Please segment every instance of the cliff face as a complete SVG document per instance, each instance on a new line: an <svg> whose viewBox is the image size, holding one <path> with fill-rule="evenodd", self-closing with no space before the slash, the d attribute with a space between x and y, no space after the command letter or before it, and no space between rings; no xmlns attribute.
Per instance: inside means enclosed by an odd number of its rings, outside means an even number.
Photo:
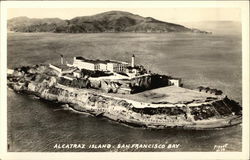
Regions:
<svg viewBox="0 0 250 160"><path fill-rule="evenodd" d="M190 128L212 128L229 126L235 124L240 123L240 119L236 119L241 116L241 108L238 103L227 98L212 100L206 103L194 104L168 104L168 106L161 106L152 108L147 106L147 103L140 103L146 106L143 107L138 106L138 102L108 95L102 92L98 92L91 89L80 89L68 87L57 83L57 79L52 73L46 72L53 75L48 76L47 74L36 74L42 70L46 70L46 67L38 67L34 69L32 74L36 73L32 80L26 78L31 76L29 75L31 71L29 68L26 72L16 70L12 76L8 76L8 85L16 91L34 94L47 100L56 101L63 103L68 103L74 109L81 112L82 111L90 113L94 115L101 115L109 118L118 121L130 124L134 124L145 127L154 128L179 127ZM210 119L212 123L209 122Z"/></svg>
<svg viewBox="0 0 250 160"><path fill-rule="evenodd" d="M75 17L75 18L68 20L63 20L56 18L36 19L32 19L25 17L19 17L8 20L8 29L12 31L21 32L46 32L67 33L86 33L109 32L185 32L204 33L208 32L197 30L199 29L193 30L185 27L181 25L160 21L150 17L144 17L127 12L115 11L109 11L111 12L106 12L90 16Z"/></svg>

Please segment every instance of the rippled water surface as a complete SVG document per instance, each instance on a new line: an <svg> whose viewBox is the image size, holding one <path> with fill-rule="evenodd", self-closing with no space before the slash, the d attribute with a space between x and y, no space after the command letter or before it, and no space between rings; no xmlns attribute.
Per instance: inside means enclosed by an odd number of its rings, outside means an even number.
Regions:
<svg viewBox="0 0 250 160"><path fill-rule="evenodd" d="M130 33L114 34L107 33L103 34L64 34L42 33L8 33L8 67L12 68L24 65L30 65L40 63L60 63L59 57L61 53L66 57L68 62L72 62L73 56L82 56L90 58L111 59L121 60L129 62L132 54L136 54L136 63L142 64L152 71L164 74L174 75L182 78L185 87L192 88L202 85L223 90L229 97L241 103L242 96L241 89L241 37L237 35L213 35L179 34L134 34ZM148 130L129 127L104 118L96 118L86 114L79 114L68 110L64 110L60 105L45 101L35 99L31 96L24 95L8 90L8 137L9 151L214 151L214 146L227 144L226 151L241 151L241 141L242 129L240 125L218 130L197 131L176 129L156 130ZM166 147L162 149L135 149L117 148L117 144L159 144L163 145L174 144L181 144L177 149L170 149ZM54 149L55 144L74 144L86 144L86 149ZM92 144L111 144L112 148L94 149L87 148Z"/></svg>

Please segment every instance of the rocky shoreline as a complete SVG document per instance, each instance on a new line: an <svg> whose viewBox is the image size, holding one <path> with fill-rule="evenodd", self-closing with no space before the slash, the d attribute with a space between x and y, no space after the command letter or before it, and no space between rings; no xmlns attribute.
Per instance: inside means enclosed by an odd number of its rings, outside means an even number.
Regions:
<svg viewBox="0 0 250 160"><path fill-rule="evenodd" d="M46 100L58 102L64 104L68 104L69 107L78 112L86 112L96 116L102 116L110 119L119 122L132 126L147 128L153 128L157 129L172 128L197 129L211 129L227 127L241 123L241 106L236 102L227 98L225 95L217 99L210 99L205 102L194 103L164 104L152 104L141 102L119 97L115 97L106 93L93 89L81 88L81 89L65 86L57 83L58 79L53 73L46 70L46 67L41 66L37 66L25 71L16 68L13 73L8 75L8 86L15 91L35 95Z"/></svg>

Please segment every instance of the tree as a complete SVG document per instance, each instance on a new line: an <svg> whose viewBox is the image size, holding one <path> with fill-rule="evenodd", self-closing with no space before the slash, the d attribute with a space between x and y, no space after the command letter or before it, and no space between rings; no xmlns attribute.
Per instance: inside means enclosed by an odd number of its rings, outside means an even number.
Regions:
<svg viewBox="0 0 250 160"><path fill-rule="evenodd" d="M217 90L215 93L215 95L222 95L223 92L221 90Z"/></svg>
<svg viewBox="0 0 250 160"><path fill-rule="evenodd" d="M210 92L211 94L215 94L217 91L217 89L211 89Z"/></svg>
<svg viewBox="0 0 250 160"><path fill-rule="evenodd" d="M204 89L206 93L211 89L208 87L207 87Z"/></svg>
<svg viewBox="0 0 250 160"><path fill-rule="evenodd" d="M203 86L199 86L199 87L196 88L201 92L204 88Z"/></svg>

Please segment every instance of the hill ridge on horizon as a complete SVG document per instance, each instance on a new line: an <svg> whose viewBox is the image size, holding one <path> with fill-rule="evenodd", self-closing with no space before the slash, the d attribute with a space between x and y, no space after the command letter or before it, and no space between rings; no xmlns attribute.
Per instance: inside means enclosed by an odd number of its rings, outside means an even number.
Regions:
<svg viewBox="0 0 250 160"><path fill-rule="evenodd" d="M159 32L186 32L205 33L209 33L198 29L191 29L179 24L172 23L158 20L152 17L144 17L129 12L112 10L110 11L104 12L89 16L78 16L67 20L67 19L64 20L56 17L54 18L30 18L26 16L16 17L8 20L8 30L18 32L43 32L66 33L89 33L112 32L154 32L152 33Z"/></svg>

